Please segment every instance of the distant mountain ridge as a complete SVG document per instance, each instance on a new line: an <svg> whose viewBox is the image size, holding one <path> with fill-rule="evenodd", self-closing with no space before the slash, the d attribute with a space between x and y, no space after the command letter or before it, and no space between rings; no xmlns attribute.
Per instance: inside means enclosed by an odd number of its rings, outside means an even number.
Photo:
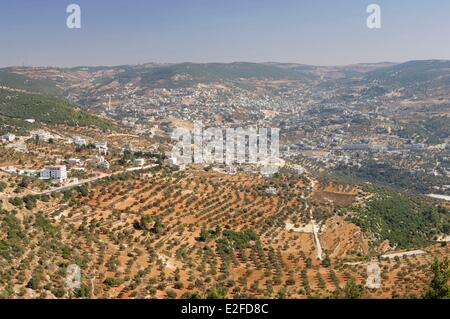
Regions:
<svg viewBox="0 0 450 319"><path fill-rule="evenodd" d="M378 63L363 63L344 66L315 66L302 64L269 62L263 63L238 62L230 63L182 63L166 64L150 63L134 65L62 68L50 68L12 67L0 70L0 86L24 90L30 93L40 93L54 97L63 98L87 108L94 106L101 111L107 100L108 96L116 94L126 96L129 87L144 95L147 90L160 89L195 88L198 84L213 85L217 84L231 87L236 86L251 93L262 88L267 88L266 94L272 94L270 87L276 87L282 85L309 89L313 92L328 92L330 97L337 96L331 91L340 89L336 101L346 102L361 87L360 94L369 98L378 98L401 94L405 97L412 98L419 96L437 96L447 100L450 90L450 60L421 60L401 63L382 62Z"/></svg>
<svg viewBox="0 0 450 319"><path fill-rule="evenodd" d="M372 71L366 75L366 79L371 80L376 80L384 84L394 85L398 86L415 84L416 85L422 85L426 83L438 85L446 84L450 85L450 61L444 60L427 60L423 61L411 61L393 66Z"/></svg>

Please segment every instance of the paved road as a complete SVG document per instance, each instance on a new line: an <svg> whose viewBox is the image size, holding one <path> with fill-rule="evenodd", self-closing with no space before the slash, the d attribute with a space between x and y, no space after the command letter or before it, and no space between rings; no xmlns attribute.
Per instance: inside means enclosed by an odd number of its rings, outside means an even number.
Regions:
<svg viewBox="0 0 450 319"><path fill-rule="evenodd" d="M121 171L115 172L108 174L102 174L98 176L80 181L79 182L61 186L53 188L52 189L40 192L33 192L32 194L22 195L16 196L18 195L12 195L4 196L0 197L0 199L20 198L24 197L28 195L49 195L56 192L60 192L90 183L99 180L124 173L143 170L152 168L158 166L158 164L151 164L151 165L129 168Z"/></svg>

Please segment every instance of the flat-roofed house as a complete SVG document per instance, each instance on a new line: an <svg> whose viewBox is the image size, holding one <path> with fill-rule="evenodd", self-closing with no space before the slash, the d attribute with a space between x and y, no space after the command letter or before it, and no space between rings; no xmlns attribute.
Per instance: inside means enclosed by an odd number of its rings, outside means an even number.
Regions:
<svg viewBox="0 0 450 319"><path fill-rule="evenodd" d="M70 158L67 160L67 164L68 163L72 165L77 165L81 164L81 160L77 158Z"/></svg>
<svg viewBox="0 0 450 319"><path fill-rule="evenodd" d="M97 163L97 167L101 169L109 169L110 167L110 163L108 161L104 160L102 161L101 161Z"/></svg>
<svg viewBox="0 0 450 319"><path fill-rule="evenodd" d="M13 142L15 139L17 137L13 134L10 133L3 135L1 138L2 141L5 142Z"/></svg>
<svg viewBox="0 0 450 319"><path fill-rule="evenodd" d="M48 166L43 169L40 174L41 179L47 179L56 180L60 182L64 182L67 178L67 169L65 165L57 165L53 166Z"/></svg>
<svg viewBox="0 0 450 319"><path fill-rule="evenodd" d="M43 130L39 131L32 132L32 136L34 140L48 142L49 140L54 138L52 134L46 131L41 131Z"/></svg>
<svg viewBox="0 0 450 319"><path fill-rule="evenodd" d="M138 166L144 166L145 164L145 159L141 158L136 159L134 160L134 164Z"/></svg>
<svg viewBox="0 0 450 319"><path fill-rule="evenodd" d="M95 144L96 149L101 153L107 154L108 150L108 146L107 142L101 141L97 142Z"/></svg>
<svg viewBox="0 0 450 319"><path fill-rule="evenodd" d="M87 141L85 139L78 136L77 136L73 139L73 143L78 146L85 146L87 145Z"/></svg>

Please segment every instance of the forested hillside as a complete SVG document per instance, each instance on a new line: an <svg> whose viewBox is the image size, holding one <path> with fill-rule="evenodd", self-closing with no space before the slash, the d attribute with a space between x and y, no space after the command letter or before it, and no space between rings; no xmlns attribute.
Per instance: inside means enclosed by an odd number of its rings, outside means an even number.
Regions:
<svg viewBox="0 0 450 319"><path fill-rule="evenodd" d="M12 119L35 119L37 122L52 125L63 124L71 126L92 127L97 127L106 130L114 129L114 125L110 122L99 118L84 111L78 109L76 106L55 98L37 94L31 94L18 92L14 92L7 90L0 90L0 117ZM16 121L18 125L20 123Z"/></svg>

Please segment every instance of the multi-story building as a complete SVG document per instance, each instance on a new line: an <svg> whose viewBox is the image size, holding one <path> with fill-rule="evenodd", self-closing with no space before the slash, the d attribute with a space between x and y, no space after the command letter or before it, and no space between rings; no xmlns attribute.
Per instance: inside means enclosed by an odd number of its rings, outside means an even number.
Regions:
<svg viewBox="0 0 450 319"><path fill-rule="evenodd" d="M65 165L58 165L56 166L50 166L46 167L41 171L40 176L42 179L46 179L57 180L60 182L64 182L67 178L67 169Z"/></svg>

